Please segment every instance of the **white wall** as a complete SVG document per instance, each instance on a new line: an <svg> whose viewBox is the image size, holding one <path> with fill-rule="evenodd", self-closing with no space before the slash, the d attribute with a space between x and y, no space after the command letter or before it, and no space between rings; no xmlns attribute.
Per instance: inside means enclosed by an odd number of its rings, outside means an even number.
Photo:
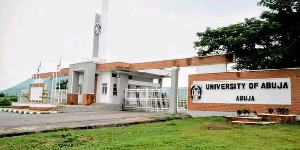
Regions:
<svg viewBox="0 0 300 150"><path fill-rule="evenodd" d="M195 73L198 74L213 73L223 72L227 72L227 64L215 64L213 65L197 66L195 68Z"/></svg>
<svg viewBox="0 0 300 150"><path fill-rule="evenodd" d="M31 87L30 92L30 100L42 101L40 100L42 100L42 96L41 98L43 91L43 87Z"/></svg>
<svg viewBox="0 0 300 150"><path fill-rule="evenodd" d="M109 103L114 104L118 104L117 100L117 96L114 96L113 93L113 86L114 84L118 84L118 83L117 79L119 78L113 77L112 77L111 73L112 73L111 71L110 76L110 88L108 88L109 99ZM117 93L118 95L118 90Z"/></svg>
<svg viewBox="0 0 300 150"><path fill-rule="evenodd" d="M117 92L118 90L117 94L117 98L116 101L115 99L116 103L121 104L123 103L125 96L125 89L128 88L128 82L129 78L128 80L129 75L127 74L120 74L120 77L116 79L118 80Z"/></svg>
<svg viewBox="0 0 300 150"><path fill-rule="evenodd" d="M134 75L132 76L132 80L140 81L149 82L153 82L153 79L148 77L143 76L141 75L142 76Z"/></svg>
<svg viewBox="0 0 300 150"><path fill-rule="evenodd" d="M98 74L97 93L96 99L96 103L100 103L117 104L122 104L123 100L124 100L125 96L124 92L127 87L128 89L128 84L129 76L130 75L121 73L120 72L119 77L112 77L112 71L103 71ZM145 82L148 82L153 83L153 79L148 77L143 76L143 74L139 75L133 75L132 81L133 80ZM107 83L107 93L106 95L102 95L102 85L103 83ZM114 96L113 93L113 85L116 84L117 84L117 96ZM140 88L145 88L145 86L140 86ZM136 87L134 86L132 85L132 87Z"/></svg>
<svg viewBox="0 0 300 150"><path fill-rule="evenodd" d="M96 102L97 103L109 103L109 99L110 91L109 92L110 87L111 87L109 83L110 83L111 77L111 73L110 71L106 71L104 72L100 72L98 75L97 91ZM103 83L107 83L107 94L105 95L102 94L102 85Z"/></svg>
<svg viewBox="0 0 300 150"><path fill-rule="evenodd" d="M82 95L83 93L82 92L83 86L84 82L83 84L84 80L84 74L82 73L80 73L79 78L78 84L80 85L81 84L82 85L81 92L81 93L78 93L78 103L79 105L82 104Z"/></svg>

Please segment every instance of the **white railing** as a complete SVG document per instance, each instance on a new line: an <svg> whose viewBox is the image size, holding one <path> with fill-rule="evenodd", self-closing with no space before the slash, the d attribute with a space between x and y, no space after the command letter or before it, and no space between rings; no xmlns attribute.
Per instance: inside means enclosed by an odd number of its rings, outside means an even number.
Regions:
<svg viewBox="0 0 300 150"><path fill-rule="evenodd" d="M133 110L151 112L163 111L167 111L169 110L170 98L168 94L166 93L170 93L170 91L166 89L126 89L125 92L125 103L124 105L126 110L130 110L129 109ZM179 99L178 97L177 101L178 105L178 111L183 111L187 110L187 99Z"/></svg>
<svg viewBox="0 0 300 150"><path fill-rule="evenodd" d="M19 90L18 95L18 102L23 103L24 103L29 101L29 90Z"/></svg>
<svg viewBox="0 0 300 150"><path fill-rule="evenodd" d="M49 103L57 105L66 104L67 102L67 90L63 89L59 90L51 89L53 90L50 90L48 95L47 96L46 102Z"/></svg>

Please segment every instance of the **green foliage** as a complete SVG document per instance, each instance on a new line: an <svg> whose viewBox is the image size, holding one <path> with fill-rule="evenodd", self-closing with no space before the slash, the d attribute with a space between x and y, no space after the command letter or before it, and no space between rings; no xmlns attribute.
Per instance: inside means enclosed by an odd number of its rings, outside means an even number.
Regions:
<svg viewBox="0 0 300 150"><path fill-rule="evenodd" d="M17 96L8 96L4 97L1 97L0 100L0 106L11 106L12 101L13 102L17 102L18 99Z"/></svg>
<svg viewBox="0 0 300 150"><path fill-rule="evenodd" d="M266 11L261 14L260 18L253 18L247 19L243 22L215 29L208 28L203 32L197 33L199 40L194 43L194 47L198 50L198 56L206 56L224 54L235 54L237 61L235 68L239 70L246 69L251 69L249 70L258 69L277 68L300 67L300 49L299 51L300 43L300 0L261 0L258 4L269 8L269 11Z"/></svg>
<svg viewBox="0 0 300 150"><path fill-rule="evenodd" d="M299 149L300 145L299 139L300 131L300 124L290 125L282 125L278 124L270 126L237 126L226 123L225 118L223 117L203 117L199 118L190 118L179 120L175 120L159 123L154 123L134 125L125 127L107 127L98 129L62 131L49 133L44 133L21 136L5 138L0 138L0 150L13 149L37 149L41 150L56 149L93 149L122 150L126 149L130 150L139 149L174 149L193 150L197 149L216 150L220 149L225 150L243 150L252 149L258 150L291 149Z"/></svg>
<svg viewBox="0 0 300 150"><path fill-rule="evenodd" d="M12 102L17 102L18 100L18 99L15 95L14 97L10 97L9 101L10 100Z"/></svg>
<svg viewBox="0 0 300 150"><path fill-rule="evenodd" d="M0 106L11 106L11 101L7 98L2 98L4 99L0 99Z"/></svg>
<svg viewBox="0 0 300 150"><path fill-rule="evenodd" d="M64 79L66 80L61 80L60 83L60 89L67 89L68 81L68 79ZM59 83L57 83L57 88L55 89L59 89Z"/></svg>
<svg viewBox="0 0 300 150"><path fill-rule="evenodd" d="M0 97L5 97L5 94L4 93L0 93Z"/></svg>

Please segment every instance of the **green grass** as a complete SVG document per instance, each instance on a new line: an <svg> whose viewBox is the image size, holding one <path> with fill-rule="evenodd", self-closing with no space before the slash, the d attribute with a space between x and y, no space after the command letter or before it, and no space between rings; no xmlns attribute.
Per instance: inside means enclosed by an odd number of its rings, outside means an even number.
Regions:
<svg viewBox="0 0 300 150"><path fill-rule="evenodd" d="M16 137L0 138L0 150L11 149L70 149L68 148L85 150L90 149L106 149L110 150L135 149L169 149L173 150L178 149L205 149L214 150L219 149L242 150L247 149L260 150L271 150L278 149L282 150L293 149L300 149L300 124L288 125L254 126L234 126L226 123L224 117L210 117L206 118L189 118L180 120L176 120L160 123L154 123L135 125L124 127L110 127L88 130L75 130L46 133L34 134Z"/></svg>

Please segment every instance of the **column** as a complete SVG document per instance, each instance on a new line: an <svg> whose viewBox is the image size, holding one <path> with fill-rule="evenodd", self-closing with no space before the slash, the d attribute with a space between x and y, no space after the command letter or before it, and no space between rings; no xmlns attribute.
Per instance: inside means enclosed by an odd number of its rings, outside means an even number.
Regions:
<svg viewBox="0 0 300 150"><path fill-rule="evenodd" d="M84 77L82 91L82 105L89 105L95 103L95 94L94 92L95 78L96 64L94 63L88 63L84 64Z"/></svg>
<svg viewBox="0 0 300 150"><path fill-rule="evenodd" d="M177 67L171 69L171 83L170 100L170 104L169 113L173 114L177 114L177 101L178 85L178 76L179 68Z"/></svg>
<svg viewBox="0 0 300 150"><path fill-rule="evenodd" d="M70 75L69 80L68 86L67 103L69 105L77 105L78 103L78 89L79 77L79 73L74 71L71 69L69 69L69 77Z"/></svg>
<svg viewBox="0 0 300 150"><path fill-rule="evenodd" d="M160 86L161 89L162 87L162 81L163 81L161 77L159 80L158 78L158 82Z"/></svg>

